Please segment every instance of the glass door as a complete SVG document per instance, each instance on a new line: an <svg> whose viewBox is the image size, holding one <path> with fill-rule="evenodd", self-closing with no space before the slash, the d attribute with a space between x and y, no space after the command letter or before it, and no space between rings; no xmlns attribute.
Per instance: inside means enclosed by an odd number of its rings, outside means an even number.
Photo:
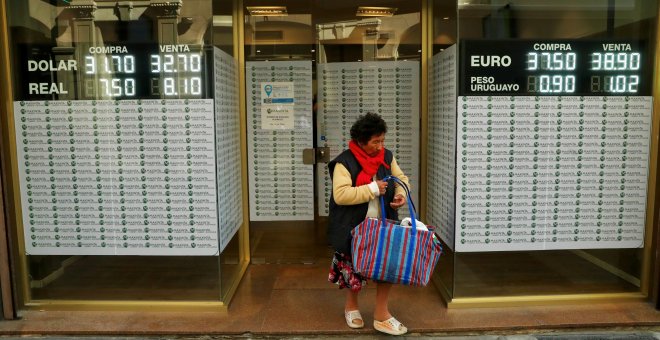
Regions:
<svg viewBox="0 0 660 340"><path fill-rule="evenodd" d="M246 94L250 205L250 241L252 263L314 263L318 261L329 261L332 251L326 241L327 219L331 186L326 163L347 148L350 127L359 115L373 112L381 114L388 124L386 147L392 151L415 188L419 188L419 151L421 28L421 2L385 1L365 3L344 0L308 2L298 1L281 1L275 6L265 6L259 1L244 1Z"/></svg>

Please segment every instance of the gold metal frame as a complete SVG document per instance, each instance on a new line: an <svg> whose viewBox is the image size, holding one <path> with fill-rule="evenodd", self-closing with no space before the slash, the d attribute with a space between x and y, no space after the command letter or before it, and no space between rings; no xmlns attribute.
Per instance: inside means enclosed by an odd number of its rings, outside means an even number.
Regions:
<svg viewBox="0 0 660 340"><path fill-rule="evenodd" d="M642 302L646 300L646 295L639 293L606 293L604 294L581 294L549 295L508 296L504 297L486 297L464 298L454 298L448 304L448 308L478 308L501 307L532 306L535 305L555 305L578 304L586 304L611 302L615 301Z"/></svg>
<svg viewBox="0 0 660 340"><path fill-rule="evenodd" d="M2 311L4 319L13 319L15 316L15 306L13 302L12 284L10 272L9 239L8 224L5 218L5 198L0 201L0 283L2 298ZM5 0L0 0L0 83L7 84L11 84L11 80L9 67L8 30L8 26ZM3 90L0 90L0 112L10 112L11 108L10 106L12 95L12 91L11 86L2 86ZM0 140L0 152L4 153L6 144L6 140ZM4 187L0 181L0 193L6 198ZM0 157L1 160L5 157Z"/></svg>
<svg viewBox="0 0 660 340"><path fill-rule="evenodd" d="M428 90L429 68L429 62L432 57L433 25L433 11L432 0L422 0L421 9L421 30L422 34L421 41L422 45L421 66L421 91L420 95L421 120L420 161L420 185L419 192L420 210L419 214L426 220L427 197L427 187L421 183L428 183L428 160L427 155L428 133L428 101L429 97Z"/></svg>
<svg viewBox="0 0 660 340"><path fill-rule="evenodd" d="M241 174L242 191L243 223L239 231L239 251L241 256L242 266L242 270L235 283L237 288L250 262L249 219L248 186L247 129L246 99L245 81L244 30L244 24L245 16L243 0L234 0L234 57L237 63L239 78L239 110L240 120L241 160L242 171ZM228 302L231 299L224 299Z"/></svg>
<svg viewBox="0 0 660 340"><path fill-rule="evenodd" d="M642 264L641 285L640 290L645 297L649 296L650 285L653 278L652 265L653 261L653 251L658 245L653 243L654 228L658 217L655 213L655 200L657 192L658 174L658 161L659 145L658 136L660 132L660 116L657 115L660 111L660 103L657 102L660 97L660 85L657 80L660 73L660 44L658 41L660 38L660 5L655 20L656 26L654 48L655 61L654 66L652 96L656 99L653 104L650 148L649 153L649 163L646 211L646 220L643 257Z"/></svg>
<svg viewBox="0 0 660 340"><path fill-rule="evenodd" d="M231 286L222 297L222 301L228 305L239 286L240 282L244 275L250 262L249 227L249 212L247 184L248 183L247 135L247 125L245 97L245 81L244 62L244 25L243 25L245 14L242 0L233 0L233 50L239 76L239 112L241 163L241 179L243 222L235 237L238 237L239 247L239 262L240 268L237 275L233 279Z"/></svg>
<svg viewBox="0 0 660 340"><path fill-rule="evenodd" d="M656 304L660 298L658 291L652 292L650 290L660 288L660 273L657 268L660 266L660 255L652 256L660 246L660 237L657 236L660 234L660 217L656 213L656 208L660 203L656 201L658 194L658 173L660 146L659 135L660 137L660 66L660 4L657 11L655 20L656 24L654 38L654 50L655 58L654 62L653 85L652 94L654 99L653 106L653 115L651 135L651 144L649 166L649 184L647 192L647 222L645 240L647 247L645 250L644 260L647 267L642 276L642 291L648 296L655 297Z"/></svg>
<svg viewBox="0 0 660 340"><path fill-rule="evenodd" d="M24 305L24 301L29 300L29 287L27 283L27 267L24 248L23 229L20 213L21 206L19 192L18 174L16 147L13 114L13 83L10 70L11 60L9 56L9 47L8 22L5 15L0 29L3 33L1 47L3 51L0 69L3 71L1 81L10 86L3 86L2 94L0 100L6 114L1 117L0 130L4 132L2 136L1 150L3 157L2 172L6 185L2 193L8 213L6 222L8 227L7 232L10 244L13 244L11 258L15 259L14 263L9 266L16 268L19 275L15 277L17 307ZM7 7L6 1L0 0L2 7L1 11L6 11Z"/></svg>

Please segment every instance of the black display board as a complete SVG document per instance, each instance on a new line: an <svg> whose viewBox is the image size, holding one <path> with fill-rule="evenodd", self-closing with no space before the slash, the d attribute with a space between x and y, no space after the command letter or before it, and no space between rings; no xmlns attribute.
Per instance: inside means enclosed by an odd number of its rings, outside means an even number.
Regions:
<svg viewBox="0 0 660 340"><path fill-rule="evenodd" d="M125 43L114 45L67 48L56 48L50 45L28 44L17 45L17 62L14 68L16 82L14 88L15 100L98 99L150 99L209 98L211 89L208 85L211 74L207 54L199 45L169 45Z"/></svg>
<svg viewBox="0 0 660 340"><path fill-rule="evenodd" d="M460 86L459 95L544 95L567 96L575 95L586 96L646 96L651 94L652 74L647 71L652 69L644 41L596 40L562 40L544 41L522 40L462 40L460 44Z"/></svg>

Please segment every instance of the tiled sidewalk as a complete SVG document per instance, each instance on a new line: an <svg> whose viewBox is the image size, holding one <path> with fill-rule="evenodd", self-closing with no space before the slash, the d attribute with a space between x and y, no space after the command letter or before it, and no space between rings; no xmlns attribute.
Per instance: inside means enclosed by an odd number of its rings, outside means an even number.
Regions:
<svg viewBox="0 0 660 340"><path fill-rule="evenodd" d="M250 266L227 312L216 313L111 311L99 312L42 311L23 311L21 320L0 322L0 335L96 335L187 336L208 335L237 337L316 338L322 335L332 338L342 337L367 339L381 336L371 327L375 290L371 284L362 295L360 305L367 326L360 330L349 329L345 324L343 316L344 293L326 281L327 264L307 265L254 265ZM447 310L434 287L418 288L395 286L391 294L390 311L411 330L407 337L435 337L479 335L478 339L491 339L499 334L509 336L526 336L557 331L561 332L578 331L584 334L589 331L615 330L633 331L644 329L657 332L660 327L660 313L649 303L613 303L528 307L457 309Z"/></svg>

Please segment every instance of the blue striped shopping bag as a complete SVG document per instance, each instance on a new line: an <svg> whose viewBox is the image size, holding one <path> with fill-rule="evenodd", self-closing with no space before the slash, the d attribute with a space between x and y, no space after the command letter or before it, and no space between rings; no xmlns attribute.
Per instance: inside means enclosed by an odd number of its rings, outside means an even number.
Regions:
<svg viewBox="0 0 660 340"><path fill-rule="evenodd" d="M434 235L434 227L428 226L428 231L418 230L414 227L406 227L398 225L396 221L387 220L384 215L384 200L381 195L381 210L383 215L381 219L367 218L352 230L352 258L354 270L363 276L374 280L418 286L426 286L442 253L442 248L440 242ZM409 209L412 221L416 221L414 208L409 190L405 183L393 176L387 176L384 181L393 180L403 187L406 191Z"/></svg>

